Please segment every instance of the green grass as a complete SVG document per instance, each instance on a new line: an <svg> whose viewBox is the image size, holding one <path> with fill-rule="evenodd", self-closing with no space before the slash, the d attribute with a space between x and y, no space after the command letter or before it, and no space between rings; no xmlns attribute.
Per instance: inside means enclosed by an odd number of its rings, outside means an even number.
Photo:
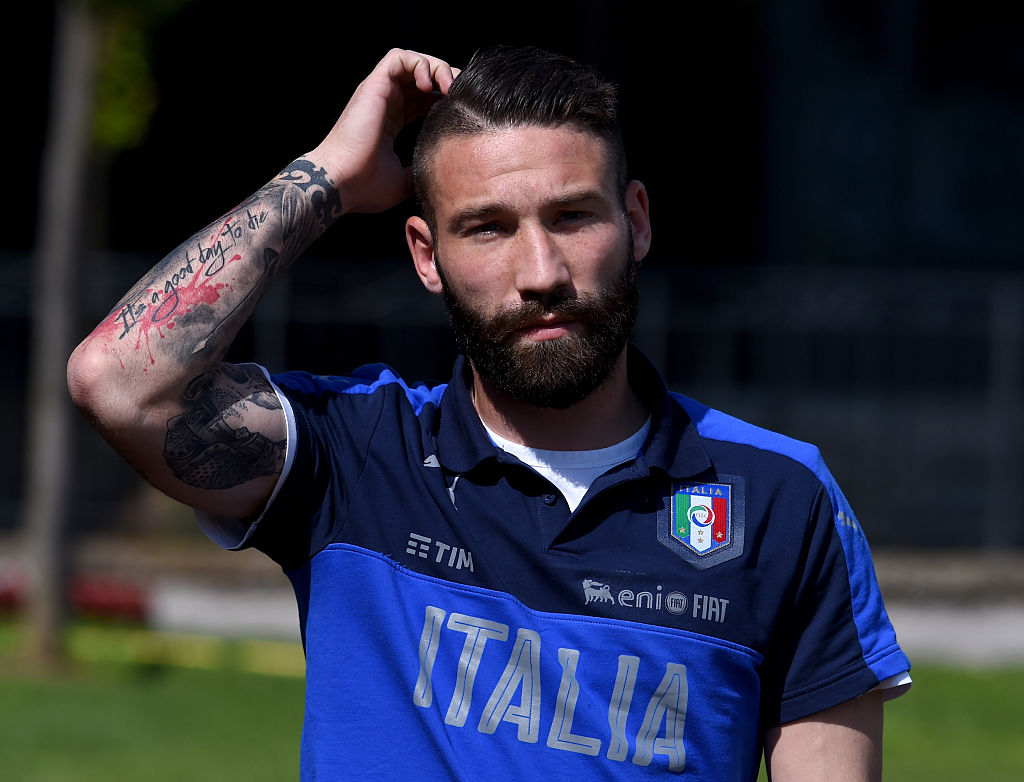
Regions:
<svg viewBox="0 0 1024 782"><path fill-rule="evenodd" d="M297 777L303 688L300 679L231 672L216 672L173 667L108 665L91 667L87 672L59 681L24 680L0 682L0 759L4 778L24 782L83 782L119 780L175 781L187 779L234 780L283 780Z"/></svg>
<svg viewBox="0 0 1024 782"><path fill-rule="evenodd" d="M0 778L14 782L110 782L117 779L138 782L178 782L184 779L254 782L297 778L304 687L301 650L296 643L233 641L210 637L161 634L133 628L77 626L67 635L71 666L59 675L43 677L26 664L21 629L7 621L0 626Z"/></svg>
<svg viewBox="0 0 1024 782"><path fill-rule="evenodd" d="M18 630L10 624L0 623L0 766L3 778L23 782L83 782L121 780L156 782L214 778L220 782L294 779L297 775L303 692L301 651L293 644L165 635L123 628L75 627L68 639L74 665L67 674L53 678L17 674ZM913 670L915 685L909 694L886 705L885 778L887 782L952 781L1018 782L1024 778L1024 669L965 669L919 666Z"/></svg>
<svg viewBox="0 0 1024 782"><path fill-rule="evenodd" d="M916 666L912 673L915 683L909 694L886 704L884 769L887 782L911 782L941 780L983 780L987 782L1017 782L1024 779L1024 668L969 670Z"/></svg>

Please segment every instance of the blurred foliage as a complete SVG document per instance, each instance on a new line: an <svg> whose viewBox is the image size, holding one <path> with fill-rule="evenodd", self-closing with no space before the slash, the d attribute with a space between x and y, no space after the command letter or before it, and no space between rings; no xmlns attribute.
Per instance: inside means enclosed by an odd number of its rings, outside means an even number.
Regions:
<svg viewBox="0 0 1024 782"><path fill-rule="evenodd" d="M93 127L93 143L99 150L116 151L140 146L145 139L151 118L160 99L152 69L152 37L161 22L193 0L91 0L87 3L101 27L101 40L97 54Z"/></svg>

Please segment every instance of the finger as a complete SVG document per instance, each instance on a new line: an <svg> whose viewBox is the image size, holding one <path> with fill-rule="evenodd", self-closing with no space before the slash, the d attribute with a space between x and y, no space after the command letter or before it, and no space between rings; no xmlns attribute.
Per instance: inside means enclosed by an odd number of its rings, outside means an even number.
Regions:
<svg viewBox="0 0 1024 782"><path fill-rule="evenodd" d="M409 50L397 50L397 57L399 64L399 74L392 72L392 75L411 74L418 90L427 93L431 92L436 89L443 94L447 93L457 73L446 61L432 56Z"/></svg>

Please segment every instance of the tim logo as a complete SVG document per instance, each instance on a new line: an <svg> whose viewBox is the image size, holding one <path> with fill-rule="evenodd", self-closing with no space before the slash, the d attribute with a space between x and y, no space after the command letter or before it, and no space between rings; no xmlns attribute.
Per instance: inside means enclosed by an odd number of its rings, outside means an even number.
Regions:
<svg viewBox="0 0 1024 782"><path fill-rule="evenodd" d="M585 597L585 604L589 604L593 602L610 602L614 603L614 599L611 594L609 585L588 579L583 580L583 586Z"/></svg>
<svg viewBox="0 0 1024 782"><path fill-rule="evenodd" d="M411 531L407 544L406 553L425 559L431 559L435 562L459 570L467 568L470 572L474 572L473 559L470 551Z"/></svg>

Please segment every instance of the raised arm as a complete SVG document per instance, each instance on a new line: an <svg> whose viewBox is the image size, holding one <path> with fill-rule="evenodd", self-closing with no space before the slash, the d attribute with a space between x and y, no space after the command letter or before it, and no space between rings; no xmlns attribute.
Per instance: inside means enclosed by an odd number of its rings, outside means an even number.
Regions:
<svg viewBox="0 0 1024 782"><path fill-rule="evenodd" d="M384 211L411 193L411 180L394 151L394 137L407 122L426 111L439 92L446 93L455 75L444 61L413 52L392 49L359 86L333 129L317 148L294 161L255 194L181 244L151 270L122 299L74 351L68 365L68 385L74 403L110 444L152 484L177 500L213 514L244 519L257 514L266 503L283 465L287 425L278 399L263 374L252 368L222 362L228 347L272 282L343 213Z"/></svg>

